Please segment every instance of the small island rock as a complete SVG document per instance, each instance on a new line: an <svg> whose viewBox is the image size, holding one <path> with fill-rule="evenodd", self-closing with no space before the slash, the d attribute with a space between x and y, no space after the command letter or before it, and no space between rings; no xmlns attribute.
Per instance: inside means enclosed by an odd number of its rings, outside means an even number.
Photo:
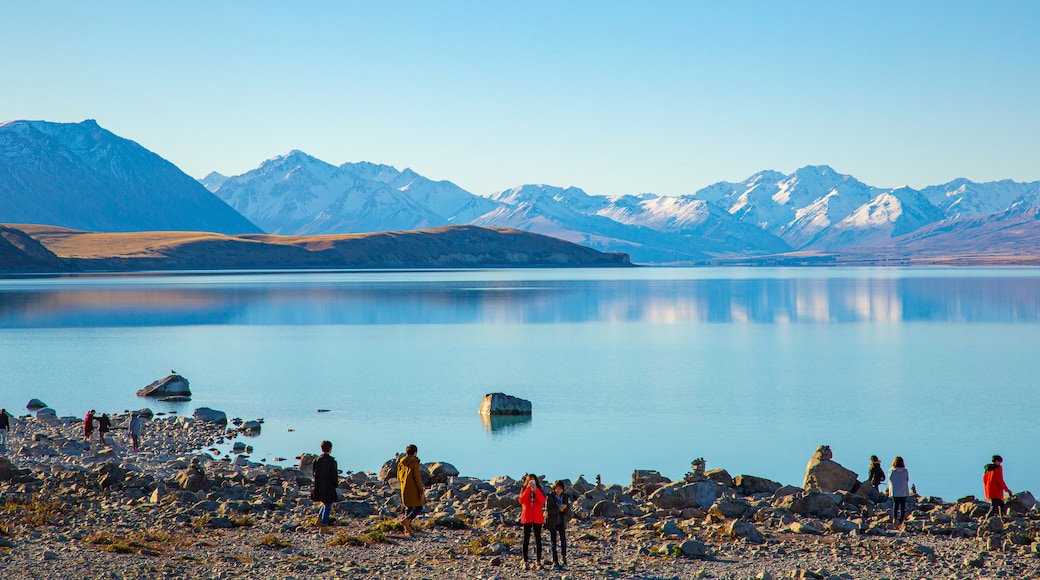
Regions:
<svg viewBox="0 0 1040 580"><path fill-rule="evenodd" d="M27 403L26 408L29 410L40 410L48 406L40 400L35 398L33 398Z"/></svg>
<svg viewBox="0 0 1040 580"><path fill-rule="evenodd" d="M193 416L195 419L205 421L220 423L227 423L227 415L222 411L216 410L205 407L195 409Z"/></svg>
<svg viewBox="0 0 1040 580"><path fill-rule="evenodd" d="M479 413L485 415L526 415L532 413L532 406L531 402L526 400L499 392L486 394L483 398Z"/></svg>
<svg viewBox="0 0 1040 580"><path fill-rule="evenodd" d="M148 397L164 397L179 396L190 397L191 393L188 380L177 374L172 374L164 378L156 381L141 390L137 391L137 396Z"/></svg>

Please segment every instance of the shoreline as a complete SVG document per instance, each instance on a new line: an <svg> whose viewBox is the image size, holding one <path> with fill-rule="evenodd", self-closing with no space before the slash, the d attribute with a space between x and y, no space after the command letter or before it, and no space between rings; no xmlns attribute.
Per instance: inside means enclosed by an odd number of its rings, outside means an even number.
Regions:
<svg viewBox="0 0 1040 580"><path fill-rule="evenodd" d="M894 527L883 504L866 494L816 492L715 468L672 483L653 471L636 471L629 487L578 480L568 483L576 511L568 529L568 568L562 571L521 571L518 483L505 475L487 480L460 476L449 463L430 463L429 501L416 538L405 538L393 523L400 518L398 490L372 473L343 473L332 526L322 532L316 525L317 506L309 499L309 474L297 466L266 465L239 458L228 462L204 453L221 439L233 440L224 425L186 417L158 417L146 423L141 454L127 449L125 433L114 434L112 446L86 445L80 421L21 419L0 459L0 493L4 501L0 537L0 563L11 578L72 577L85 568L108 572L112 578L149 577L205 578L258 577L398 578L402 577L557 578L760 578L1023 577L1040 575L1040 515L1035 508L1006 519L982 520L987 503L967 500L939 503L923 497L910 501L908 520ZM549 560L548 537L545 533L543 560Z"/></svg>

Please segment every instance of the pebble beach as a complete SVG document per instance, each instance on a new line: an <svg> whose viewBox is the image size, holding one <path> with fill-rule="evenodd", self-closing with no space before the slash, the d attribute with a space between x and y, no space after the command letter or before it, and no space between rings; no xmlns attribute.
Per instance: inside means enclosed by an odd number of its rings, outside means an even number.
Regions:
<svg viewBox="0 0 1040 580"><path fill-rule="evenodd" d="M1008 517L985 519L986 503L968 495L955 501L911 497L909 518L900 526L889 520L887 499L868 490L820 491L824 481L782 483L720 469L692 469L683 480L671 481L652 471L637 471L625 485L574 480L567 482L575 513L568 526L568 562L564 570L551 570L547 532L544 538L543 569L522 570L518 474L483 480L459 474L446 459L425 464L429 500L417 535L407 538L400 529L400 496L386 465L382 473L343 472L332 526L317 527L317 507L310 499L308 456L289 467L253 462L246 456L220 456L212 447L243 436L234 423L173 416L155 417L146 423L140 452L133 452L125 433L111 433L108 446L84 440L79 418L42 419L17 417L0 461L0 566L4 578L463 578L732 578L736 579L1027 578L1040 577L1040 515L1027 492ZM114 415L113 424L126 424L127 415Z"/></svg>

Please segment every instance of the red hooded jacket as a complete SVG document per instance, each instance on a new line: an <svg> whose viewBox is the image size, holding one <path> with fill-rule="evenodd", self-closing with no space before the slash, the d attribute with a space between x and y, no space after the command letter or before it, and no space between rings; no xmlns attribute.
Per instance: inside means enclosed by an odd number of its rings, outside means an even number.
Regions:
<svg viewBox="0 0 1040 580"><path fill-rule="evenodd" d="M546 500L545 495L538 485L532 486L524 486L520 494L519 500L522 506L521 521L522 524L544 524L544 518L543 507Z"/></svg>
<svg viewBox="0 0 1040 580"><path fill-rule="evenodd" d="M1005 490L1009 494L1014 494L1004 481L1002 473L1002 466L996 466L995 470L985 472L983 476L985 495L987 499L1003 499Z"/></svg>

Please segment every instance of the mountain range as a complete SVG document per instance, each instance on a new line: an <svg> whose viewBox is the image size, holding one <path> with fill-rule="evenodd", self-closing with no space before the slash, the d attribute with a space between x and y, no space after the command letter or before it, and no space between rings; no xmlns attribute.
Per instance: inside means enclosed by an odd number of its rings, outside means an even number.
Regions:
<svg viewBox="0 0 1040 580"><path fill-rule="evenodd" d="M214 173L201 180L212 192L267 231L289 234L335 233L405 229L463 223L520 229L545 234L599 249L629 253L637 263L701 262L721 258L764 256L788 252L857 253L899 247L901 238L928 226L1040 205L1040 182L1020 183L1009 181L978 183L963 179L921 189L872 187L827 166L806 166L790 174L764 170L740 182L719 182L683 197L648 194L612 196L591 195L578 188L530 184L482 196L472 194L447 181L431 181L410 170L366 163L328 164L297 150L268 160L255 169L231 178Z"/></svg>
<svg viewBox="0 0 1040 580"><path fill-rule="evenodd" d="M1016 256L1040 255L1029 209L1040 207L1040 182L1001 181L978 183L963 179L920 189L872 187L827 166L807 166L788 174L765 170L739 182L720 182L686 195L593 195L575 187L529 184L483 195L472 194L451 182L431 180L409 169L364 162L333 165L296 150L264 161L257 168L231 177L214 172L196 181L159 156L88 121L75 124L17 121L0 125L0 223L38 223L83 230L115 232L157 230L206 231L226 234L263 233L297 236L410 230L462 225L510 228L551 236L606 252L627 252L635 263L729 263L786 257L821 256L940 256L945 252L987 254L994 245Z"/></svg>

